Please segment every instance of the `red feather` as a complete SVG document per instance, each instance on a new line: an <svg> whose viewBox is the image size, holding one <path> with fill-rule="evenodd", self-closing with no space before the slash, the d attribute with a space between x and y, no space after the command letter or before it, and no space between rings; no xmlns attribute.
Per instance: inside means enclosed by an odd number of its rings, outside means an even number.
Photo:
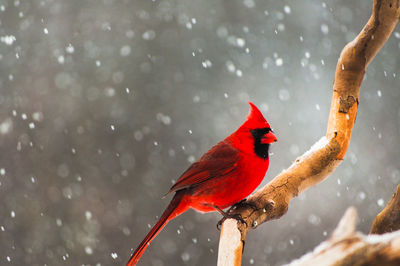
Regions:
<svg viewBox="0 0 400 266"><path fill-rule="evenodd" d="M225 175L235 170L239 156L239 151L229 144L223 141L213 147L196 162L191 165L181 176L178 180L171 188L167 194L183 189L196 187L195 186L212 178L221 178Z"/></svg>
<svg viewBox="0 0 400 266"><path fill-rule="evenodd" d="M270 126L261 113L254 104L250 103L250 111L245 122L232 134L212 148L186 170L172 187L167 194L174 192L176 193L171 202L156 224L137 248L131 257L127 265L132 266L136 265L142 255L149 244L168 222L190 208L192 208L198 211L206 212L224 209L236 203L245 198L253 192L262 181L268 168L269 164L268 152L269 144L276 141L276 137L272 132Z"/></svg>

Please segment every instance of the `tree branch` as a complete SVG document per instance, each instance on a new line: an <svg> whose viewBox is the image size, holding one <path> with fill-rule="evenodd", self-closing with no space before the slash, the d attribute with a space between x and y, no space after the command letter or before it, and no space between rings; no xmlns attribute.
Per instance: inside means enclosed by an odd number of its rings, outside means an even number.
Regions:
<svg viewBox="0 0 400 266"><path fill-rule="evenodd" d="M328 265L367 265L400 265L400 231L379 236L375 235L366 236L358 232L355 232L355 224L357 217L357 213L354 207L350 207L346 212L339 224L333 233L330 239L322 243L311 252L294 261L286 266Z"/></svg>
<svg viewBox="0 0 400 266"><path fill-rule="evenodd" d="M382 234L393 231L400 230L400 186L398 184L397 189L392 198L388 203L386 207L378 214L373 223L371 229L370 234Z"/></svg>
<svg viewBox="0 0 400 266"><path fill-rule="evenodd" d="M359 91L366 69L368 65L389 37L397 24L400 16L400 0L373 0L373 11L371 17L358 36L343 49L337 64L330 112L326 135L319 140L310 150L297 159L294 163L261 189L248 198L247 203L232 208L231 212L242 216L247 224L223 221L219 248L218 265L240 265L243 244L249 230L266 221L279 218L287 212L290 200L305 190L319 183L332 173L344 158L350 141L351 135L357 112ZM239 232L241 236L240 240L233 240L230 234L234 235ZM229 264L228 262L237 262L237 264Z"/></svg>

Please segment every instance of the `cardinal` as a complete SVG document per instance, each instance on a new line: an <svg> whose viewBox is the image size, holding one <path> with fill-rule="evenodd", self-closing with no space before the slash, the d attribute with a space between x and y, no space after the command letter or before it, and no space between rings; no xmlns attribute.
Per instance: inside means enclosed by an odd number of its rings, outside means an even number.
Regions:
<svg viewBox="0 0 400 266"><path fill-rule="evenodd" d="M245 122L233 133L213 147L187 169L170 189L168 193L175 193L170 203L158 221L133 253L126 266L135 266L150 243L169 221L191 208L200 212L207 212L218 211L225 217L230 217L228 213L223 210L243 200L255 190L262 181L269 167L269 145L277 140L269 124L255 105L249 101L250 110Z"/></svg>

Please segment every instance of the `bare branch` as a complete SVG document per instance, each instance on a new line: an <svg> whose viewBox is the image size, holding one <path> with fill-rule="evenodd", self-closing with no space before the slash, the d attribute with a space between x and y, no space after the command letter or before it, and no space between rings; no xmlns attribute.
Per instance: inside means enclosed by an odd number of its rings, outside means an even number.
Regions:
<svg viewBox="0 0 400 266"><path fill-rule="evenodd" d="M290 167L277 176L265 186L247 199L248 205L244 204L230 211L236 214L240 214L247 224L238 223L237 228L235 223L224 222L222 226L219 251L232 257L224 257L230 261L241 261L241 253L238 249L242 250L244 241L249 230L268 220L279 218L287 212L290 200L305 190L319 183L334 171L346 154L357 112L359 91L367 66L390 36L400 17L400 0L374 0L372 16L359 35L351 42L344 47L337 64L332 100L326 135L307 152L296 160ZM241 235L241 241L232 242L230 234L237 234L238 229ZM218 260L218 265L227 265L223 259Z"/></svg>
<svg viewBox="0 0 400 266"><path fill-rule="evenodd" d="M218 254L218 265L223 266L237 266L241 264L241 260L236 258L241 258L238 256L233 256L232 257L230 253L224 253L223 251L227 251L234 250L241 253L243 249L242 245L240 232L237 230L232 230L238 228L237 227L237 221L233 219L230 219L225 222L230 225L229 226L225 226L225 229L220 229L223 230L231 230L230 232L221 233L221 237L227 237L227 239L222 239L220 243L227 243L233 245L236 243L240 243L239 247L234 246L227 248L218 248L221 250ZM236 261L230 259L237 259Z"/></svg>
<svg viewBox="0 0 400 266"><path fill-rule="evenodd" d="M397 189L392 198L388 203L386 207L379 213L375 219L371 228L370 234L382 234L393 231L400 230L400 186L398 184Z"/></svg>
<svg viewBox="0 0 400 266"><path fill-rule="evenodd" d="M355 208L353 207L349 207L346 211L335 230L333 232L331 238L332 240L339 241L346 238L351 236L355 231L356 222L357 218L357 212Z"/></svg>

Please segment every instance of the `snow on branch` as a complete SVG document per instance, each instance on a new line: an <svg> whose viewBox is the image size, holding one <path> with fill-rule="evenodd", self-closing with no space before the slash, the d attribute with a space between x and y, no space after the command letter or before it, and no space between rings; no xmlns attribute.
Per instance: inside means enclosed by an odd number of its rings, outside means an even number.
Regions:
<svg viewBox="0 0 400 266"><path fill-rule="evenodd" d="M374 0L372 15L358 36L344 47L337 63L331 106L326 135L307 152L300 157L287 169L277 176L269 183L249 197L245 203L234 207L229 211L233 214L240 214L246 223L229 222L223 221L219 246L218 265L240 265L244 241L249 230L269 220L277 219L286 213L291 199L297 196L305 190L319 183L331 174L344 158L349 144L353 127L356 117L358 106L359 90L368 65L390 36L399 20L400 14L400 0ZM234 236L240 234L240 239Z"/></svg>
<svg viewBox="0 0 400 266"><path fill-rule="evenodd" d="M400 231L389 233L382 235L370 235L366 236L358 232L355 232L355 225L357 217L357 213L354 207L350 207L346 212L342 219L330 238L315 248L312 252L308 253L286 265L287 266L329 265L400 265Z"/></svg>

